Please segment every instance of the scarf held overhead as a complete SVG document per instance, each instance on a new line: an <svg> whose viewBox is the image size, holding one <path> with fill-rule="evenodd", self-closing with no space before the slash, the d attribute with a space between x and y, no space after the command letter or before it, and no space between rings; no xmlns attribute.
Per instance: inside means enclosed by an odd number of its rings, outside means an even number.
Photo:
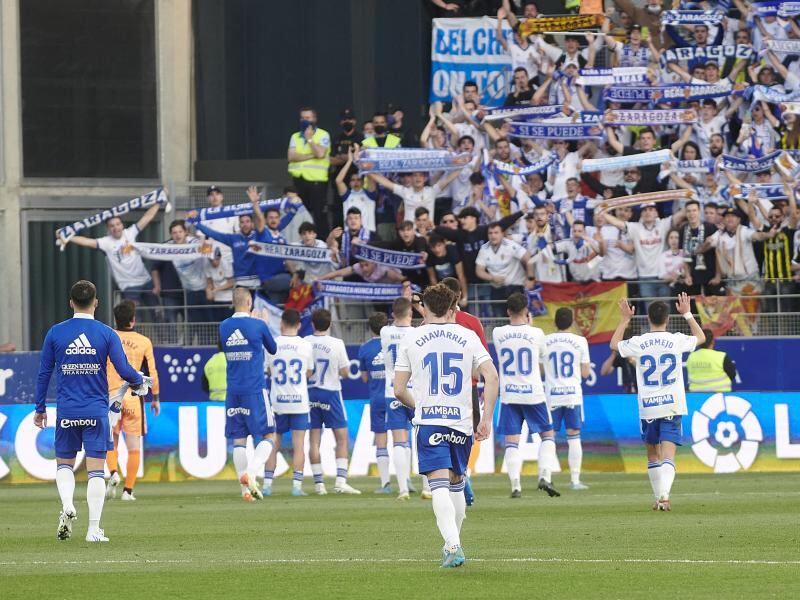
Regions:
<svg viewBox="0 0 800 600"><path fill-rule="evenodd" d="M661 19L662 26L694 25L703 24L708 26L717 25L725 18L725 12L718 10L670 10L662 12Z"/></svg>
<svg viewBox="0 0 800 600"><path fill-rule="evenodd" d="M226 205L218 207L210 207L191 210L186 218L187 222L192 223L253 214L253 208L251 203L243 203L235 205ZM282 209L290 199L285 197L283 198L269 199L260 201L259 206L262 212L272 208L277 208Z"/></svg>
<svg viewBox="0 0 800 600"><path fill-rule="evenodd" d="M510 106L493 109L484 110L483 121L491 121L508 119L520 121L533 120L538 120L562 114L564 109L564 105L542 105L540 106Z"/></svg>
<svg viewBox="0 0 800 600"><path fill-rule="evenodd" d="M579 76L576 80L577 85L590 86L621 85L629 84L648 83L647 75L648 69L645 67L619 67L615 68L580 69Z"/></svg>
<svg viewBox="0 0 800 600"><path fill-rule="evenodd" d="M162 187L106 210L102 211L63 227L57 230L58 237L68 240L82 231L93 227L115 217L121 217L133 211L148 208L154 204L165 205L166 209L170 209L166 192ZM62 251L66 248L60 238L56 243Z"/></svg>
<svg viewBox="0 0 800 600"><path fill-rule="evenodd" d="M357 244L353 246L352 255L359 260L367 261L388 267L392 267L398 269L419 269L426 266L421 253L415 253L389 250L363 244Z"/></svg>
<svg viewBox="0 0 800 600"><path fill-rule="evenodd" d="M661 110L656 109L652 110L611 110L606 112L603 119L603 125L661 125L688 124L697 122L697 113L692 109L669 109Z"/></svg>
<svg viewBox="0 0 800 600"><path fill-rule="evenodd" d="M136 250L142 257L149 260L164 261L168 261L195 260L201 258L211 258L213 254L213 248L212 244L194 243L183 244L161 243L147 243L135 242L129 246Z"/></svg>
<svg viewBox="0 0 800 600"><path fill-rule="evenodd" d="M392 300L402 295L403 288L403 284L391 284L369 283L342 281L324 280L313 283L317 293L322 296L338 298L369 300Z"/></svg>
<svg viewBox="0 0 800 600"><path fill-rule="evenodd" d="M590 124L580 123L573 124L567 123L548 123L546 120L533 123L517 122L510 123L510 135L518 138L563 140L568 139L602 139L603 130L597 124L589 123Z"/></svg>
<svg viewBox="0 0 800 600"><path fill-rule="evenodd" d="M646 203L658 203L677 200L696 200L698 195L692 190L680 189L682 190L669 190L656 192L652 192L614 198L598 203L597 210L605 211L621 207L636 206Z"/></svg>
<svg viewBox="0 0 800 600"><path fill-rule="evenodd" d="M454 153L446 150L428 149L387 149L379 148L363 150L355 161L360 173L387 173L441 171L458 170L467 165L471 159L470 153Z"/></svg>
<svg viewBox="0 0 800 600"><path fill-rule="evenodd" d="M567 16L556 16L548 17L530 18L521 23L519 27L519 35L525 37L535 34L547 32L562 32L580 29L592 28L602 23L603 19L602 15L571 15Z"/></svg>
<svg viewBox="0 0 800 600"><path fill-rule="evenodd" d="M713 98L734 95L741 95L745 88L745 84L737 84L732 91L722 84L691 84L681 83L672 85L650 86L614 86L606 88L604 92L604 100L623 103L651 102L656 103L674 103L700 101Z"/></svg>
<svg viewBox="0 0 800 600"><path fill-rule="evenodd" d="M515 175L526 176L544 171L550 167L554 162L558 160L558 155L553 152L540 158L533 163L524 166L511 163L502 162L498 160L493 160L491 166L495 173L500 173L510 175Z"/></svg>
<svg viewBox="0 0 800 600"><path fill-rule="evenodd" d="M760 158L748 159L725 154L722 155L722 160L720 164L720 169L739 171L753 173L770 169L775 161L781 154L781 149Z"/></svg>
<svg viewBox="0 0 800 600"><path fill-rule="evenodd" d="M653 152L645 152L638 154L595 159L586 159L582 161L581 168L581 172L592 172L644 166L663 163L672 160L672 155L670 149L666 149Z"/></svg>
<svg viewBox="0 0 800 600"><path fill-rule="evenodd" d="M267 258L276 258L301 262L316 263L332 263L332 257L330 249L326 248L309 247L304 245L267 243L250 241L248 252Z"/></svg>

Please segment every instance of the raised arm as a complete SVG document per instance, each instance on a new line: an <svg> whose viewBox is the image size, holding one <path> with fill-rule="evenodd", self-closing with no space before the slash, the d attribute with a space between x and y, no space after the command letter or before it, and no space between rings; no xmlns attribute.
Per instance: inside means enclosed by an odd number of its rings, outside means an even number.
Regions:
<svg viewBox="0 0 800 600"><path fill-rule="evenodd" d="M506 14L506 9L502 7L497 10L497 16L496 37L501 46L506 54L509 54L509 45L503 34L503 19ZM511 20L509 17L509 24L511 24Z"/></svg>
<svg viewBox="0 0 800 600"><path fill-rule="evenodd" d="M352 165L353 159L353 148L351 145L348 149L347 159L338 173L335 180L337 191L340 196L344 195L347 191L347 187L344 182L347 175ZM356 151L359 149L356 145Z"/></svg>
<svg viewBox="0 0 800 600"><path fill-rule="evenodd" d="M145 213L136 223L138 230L141 231L145 229L155 217L159 210L160 206L159 204L153 204Z"/></svg>
<svg viewBox="0 0 800 600"><path fill-rule="evenodd" d="M368 173L367 177L372 180L377 184L393 192L394 192L396 184L384 176L378 173Z"/></svg>
<svg viewBox="0 0 800 600"><path fill-rule="evenodd" d="M607 125L606 129L608 145L618 154L621 155L624 153L624 146L619 140L613 127Z"/></svg>
<svg viewBox="0 0 800 600"><path fill-rule="evenodd" d="M700 345L704 343L706 339L701 326L695 319L691 312L691 302L689 296L684 292L682 292L677 296L676 307L679 313L686 319L690 329L691 334L697 339L697 344Z"/></svg>
<svg viewBox="0 0 800 600"><path fill-rule="evenodd" d="M73 243L79 246L88 248L97 249L98 245L96 238L90 238L82 236L74 236L70 238L65 238L60 236L56 232L56 237L61 240L63 244Z"/></svg>
<svg viewBox="0 0 800 600"><path fill-rule="evenodd" d="M260 195L255 186L248 187L246 192L253 208L253 215L254 227L258 233L263 232L266 226L265 219L260 207Z"/></svg>
<svg viewBox="0 0 800 600"><path fill-rule="evenodd" d="M623 340L624 334L635 312L635 308L628 303L627 299L624 298L619 300L618 305L620 313L620 320L612 336L610 343L611 350L616 351L618 350L619 343Z"/></svg>

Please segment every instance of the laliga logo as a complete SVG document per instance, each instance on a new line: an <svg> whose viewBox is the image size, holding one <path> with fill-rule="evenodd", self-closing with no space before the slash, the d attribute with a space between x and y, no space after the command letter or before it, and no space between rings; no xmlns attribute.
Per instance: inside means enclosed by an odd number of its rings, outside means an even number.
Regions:
<svg viewBox="0 0 800 600"><path fill-rule="evenodd" d="M195 354L191 357L187 358L184 365L180 365L180 360L166 353L163 358L163 362L169 365L168 370L170 377L170 381L174 383L178 381L181 375L185 374L186 380L191 383L196 379L197 366L201 361L201 355Z"/></svg>
<svg viewBox="0 0 800 600"><path fill-rule="evenodd" d="M752 411L750 403L739 397L717 393L708 398L699 410L692 415L692 427L693 451L702 463L713 468L715 473L731 473L751 467L757 456L759 444L763 439L762 428L756 416Z"/></svg>

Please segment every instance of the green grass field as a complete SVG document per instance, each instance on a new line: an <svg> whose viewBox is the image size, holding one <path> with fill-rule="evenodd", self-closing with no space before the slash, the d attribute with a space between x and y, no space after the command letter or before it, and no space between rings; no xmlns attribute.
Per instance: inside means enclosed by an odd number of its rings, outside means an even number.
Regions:
<svg viewBox="0 0 800 600"><path fill-rule="evenodd" d="M290 480L276 482L275 496L251 505L238 499L238 486L230 482L140 484L137 503L106 502L102 524L111 540L109 544L84 543L86 527L85 483L78 483L77 503L79 518L72 541L57 542L55 532L59 507L55 484L0 488L0 598L178 598L243 597L456 598L796 598L800 596L800 474L679 475L673 493L673 513L653 513L647 475L586 475L589 492L563 491L563 497L551 499L533 489L530 476L522 499L510 500L505 476L478 477L475 481L477 504L468 510L461 537L468 563L461 569L443 571L438 564L441 541L429 503L414 496L409 504L397 504L393 497L372 495L375 479L351 481L369 492L360 497L289 497ZM566 489L566 475L555 481Z"/></svg>

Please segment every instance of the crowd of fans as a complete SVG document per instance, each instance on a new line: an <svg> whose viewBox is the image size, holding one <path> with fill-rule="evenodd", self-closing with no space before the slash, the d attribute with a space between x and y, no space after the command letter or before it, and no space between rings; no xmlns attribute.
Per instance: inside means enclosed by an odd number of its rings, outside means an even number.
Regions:
<svg viewBox="0 0 800 600"><path fill-rule="evenodd" d="M793 294L800 280L800 239L794 181L772 168L750 174L719 168L722 154L757 159L777 149L800 149L800 109L733 93L738 87L761 85L779 93L800 91L800 54L777 54L768 48L768 40L800 40L797 17L759 16L748 1L702 3L699 8L723 8L727 16L717 25L661 26L662 3L652 0L640 7L629 0L614 0L595 33L521 36L520 22L540 16L534 1L517 6L502 2L433 3L455 15L479 5L495 12L504 50L510 55L513 85L504 102L505 106L559 105L564 117L595 111L659 107L604 101L602 86L580 84L579 70L594 66L647 67L650 85L686 83L724 85L730 95L661 107L695 109L697 122L679 125L602 127L602 139L544 140L514 138L506 120L493 120L485 111L477 83L468 80L450 105L434 104L419 136L405 124L403 108L393 105L366 118L345 107L333 135L323 128L311 106L300 109L297 130L288 142L289 203L265 213L199 223L195 233L215 240L213 256L199 264L164 263L151 273L152 290L184 288L190 304L212 303L215 310L228 305L233 286L260 287L275 303L282 303L293 286L336 277L383 284L408 280L422 288L451 275L461 281L463 306L480 300L500 300L539 282L628 281L632 295L644 298L673 296L678 292L712 295L731 293ZM455 171L362 175L354 165L363 148L442 148L469 155L468 164ZM678 160L714 159L707 173L681 171L676 162L582 173L582 160L651 152L668 148ZM245 251L251 240L285 243L290 236L295 243L333 249L334 264L305 263L259 258ZM352 250L356 243L423 254L426 269L400 271L356 259ZM708 47L721 45L752 47L750 58L678 60L666 51L678 47ZM672 189L690 189L696 198L603 210L603 200ZM503 174L492 168L492 159L526 167L553 151L558 159L545 171L525 176ZM176 244L192 238L186 222L174 221L169 229ZM223 313L196 308L189 320L216 320ZM209 206L224 204L222 189L208 188ZM742 183L776 184L773 188L741 193ZM302 204L314 220L300 223L292 219ZM109 235L136 235L142 226L116 231L109 224ZM792 299L782 301L781 311L797 310ZM504 21L514 29L511 37L501 35ZM144 282L137 280L135 293L141 295ZM113 244L96 245L107 253ZM291 219L293 231L281 229ZM779 308L774 298L766 307Z"/></svg>

